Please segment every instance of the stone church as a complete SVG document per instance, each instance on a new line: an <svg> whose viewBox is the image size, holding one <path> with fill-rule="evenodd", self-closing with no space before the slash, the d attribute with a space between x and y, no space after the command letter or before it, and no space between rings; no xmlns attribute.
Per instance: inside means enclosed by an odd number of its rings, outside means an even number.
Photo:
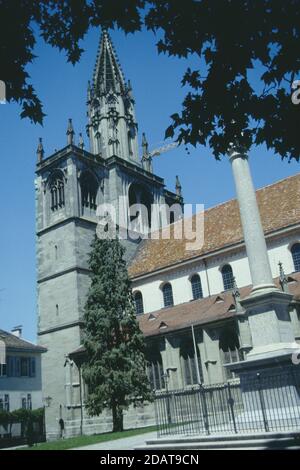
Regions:
<svg viewBox="0 0 300 470"><path fill-rule="evenodd" d="M143 156L139 156L133 93L130 82L126 82L109 34L105 30L101 36L92 83L88 85L87 108L87 131L91 149L85 150L82 135L76 143L71 119L67 129L67 146L46 158L41 140L37 149L36 191L36 210L38 289L38 329L39 345L47 349L42 358L43 395L46 406L46 425L48 439L59 437L63 419L65 435L110 431L112 422L109 410L96 418L88 417L84 407L86 388L80 372L85 350L81 347L84 305L90 281L88 257L98 221L96 210L100 204L109 203L114 206L119 219L125 223L134 221L129 209L133 204L142 203L147 207L158 205L167 208L175 204L183 205L179 180L174 193L167 190L162 178L153 174L148 145L143 135ZM159 390L190 387L200 382L207 385L236 379L225 364L242 360L252 348L251 337L248 329L237 325L236 318L239 302L251 289L251 279L243 238L237 200L231 200L205 211L204 216L204 244L200 249L186 250L186 239L144 239L136 237L126 240L127 258L139 325L146 338L147 352L147 370L152 389ZM273 278L280 288L294 295L290 308L290 315L296 341L300 342L300 205L300 174L258 190L257 197L265 235ZM153 405L147 405L125 412L125 427L145 426L154 423ZM167 210L152 213L145 226L157 231L175 221Z"/></svg>

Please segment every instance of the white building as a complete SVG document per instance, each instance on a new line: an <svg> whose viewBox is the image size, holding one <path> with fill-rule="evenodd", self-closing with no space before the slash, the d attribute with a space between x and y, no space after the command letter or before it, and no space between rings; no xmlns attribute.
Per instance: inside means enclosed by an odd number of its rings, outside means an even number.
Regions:
<svg viewBox="0 0 300 470"><path fill-rule="evenodd" d="M17 328L11 333L0 330L0 341L2 346L5 345L5 360L0 367L0 410L12 411L18 409L37 409L43 406L42 394L41 371L41 354L47 351L45 348L33 344L25 340L21 336L21 328Z"/></svg>

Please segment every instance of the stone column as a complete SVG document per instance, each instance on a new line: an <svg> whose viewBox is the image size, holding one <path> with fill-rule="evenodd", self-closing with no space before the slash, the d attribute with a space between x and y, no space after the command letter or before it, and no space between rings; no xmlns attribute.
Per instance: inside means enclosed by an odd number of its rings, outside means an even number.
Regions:
<svg viewBox="0 0 300 470"><path fill-rule="evenodd" d="M252 347L245 360L228 366L233 371L239 376L243 403L243 410L236 419L237 429L246 425L248 429L277 430L279 425L288 430L291 425L291 417L300 404L299 396L296 385L297 381L296 376L300 379L299 369L293 366L292 359L293 355L298 349L291 320L290 312L293 296L276 288L273 282L264 235L247 157L243 149L236 147L232 147L229 155L233 171L244 237L249 264L253 287L251 294L239 302L244 312L243 316L237 308L237 315L241 336L245 336L243 317L247 322L247 333L251 335L249 347L252 341Z"/></svg>
<svg viewBox="0 0 300 470"><path fill-rule="evenodd" d="M248 158L243 149L235 147L230 150L229 156L232 167L240 213L249 264L253 286L252 296L262 290L275 290L276 288L273 282L264 234L259 212L256 196L249 167Z"/></svg>
<svg viewBox="0 0 300 470"><path fill-rule="evenodd" d="M286 356L290 354L297 346L294 335L289 310L293 296L277 289L273 282L266 244L254 188L252 180L247 156L244 149L238 146L232 146L229 153L230 162L232 166L244 237L249 264L253 287L251 295L240 302L245 311L248 319L253 348L247 356L247 361Z"/></svg>

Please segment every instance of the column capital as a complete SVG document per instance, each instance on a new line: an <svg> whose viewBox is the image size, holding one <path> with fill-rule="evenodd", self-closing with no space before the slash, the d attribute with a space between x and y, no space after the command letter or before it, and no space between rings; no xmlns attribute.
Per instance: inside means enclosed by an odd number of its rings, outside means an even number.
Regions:
<svg viewBox="0 0 300 470"><path fill-rule="evenodd" d="M247 153L249 149L247 147L240 144L236 142L237 143L231 143L227 151L228 156L230 161L231 161L236 158L239 158L248 159L248 155Z"/></svg>

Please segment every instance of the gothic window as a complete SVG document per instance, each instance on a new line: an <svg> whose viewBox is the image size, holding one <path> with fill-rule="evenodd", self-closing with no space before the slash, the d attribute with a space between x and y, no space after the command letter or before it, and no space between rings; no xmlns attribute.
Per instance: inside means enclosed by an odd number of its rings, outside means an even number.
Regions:
<svg viewBox="0 0 300 470"><path fill-rule="evenodd" d="M184 383L186 385L194 385L198 383L198 377L197 366L199 371L199 377L201 384L203 381L203 377L201 365L201 360L199 350L197 346L197 358L196 360L194 347L192 339L189 341L184 341L180 348L180 353L182 368Z"/></svg>
<svg viewBox="0 0 300 470"><path fill-rule="evenodd" d="M195 300L203 297L203 293L202 288L200 277L198 274L194 274L191 278L191 283L193 298Z"/></svg>
<svg viewBox="0 0 300 470"><path fill-rule="evenodd" d="M146 354L147 362L147 373L150 384L151 390L159 390L165 388L165 383L163 373L163 367L161 354L159 350L154 351L150 351Z"/></svg>
<svg viewBox="0 0 300 470"><path fill-rule="evenodd" d="M94 210L96 210L97 206L96 202L98 189L98 183L95 177L89 172L84 172L81 177L80 183L81 185L81 190L82 208L88 208Z"/></svg>
<svg viewBox="0 0 300 470"><path fill-rule="evenodd" d="M243 355L239 348L240 348L238 336L236 332L235 332L233 328L225 328L222 332L220 336L219 347L221 356L221 360L223 365L234 363L243 360ZM224 367L225 377L227 380L233 378L234 378L234 373L230 371L229 367Z"/></svg>
<svg viewBox="0 0 300 470"><path fill-rule="evenodd" d="M135 304L136 312L137 315L142 314L144 313L143 298L142 293L139 291L138 291L134 293L134 300Z"/></svg>
<svg viewBox="0 0 300 470"><path fill-rule="evenodd" d="M151 207L153 200L152 196L147 190L147 189L140 185L135 183L131 184L129 189L128 196L129 209L134 205L138 205L140 206L131 212L129 218L130 222L139 221L141 225L137 229L141 230L151 228Z"/></svg>
<svg viewBox="0 0 300 470"><path fill-rule="evenodd" d="M291 251L292 255L294 264L294 267L295 271L300 271L300 243L296 243L292 246Z"/></svg>
<svg viewBox="0 0 300 470"><path fill-rule="evenodd" d="M56 173L51 179L50 184L51 204L51 208L52 212L57 210L65 205L65 194L63 177L60 173Z"/></svg>
<svg viewBox="0 0 300 470"><path fill-rule="evenodd" d="M222 266L221 272L223 280L224 289L225 291L228 290L233 289L234 285L234 278L232 269L230 265L229 264Z"/></svg>
<svg viewBox="0 0 300 470"><path fill-rule="evenodd" d="M162 291L163 293L164 307L169 307L174 305L172 287L170 283L167 283L163 285Z"/></svg>

